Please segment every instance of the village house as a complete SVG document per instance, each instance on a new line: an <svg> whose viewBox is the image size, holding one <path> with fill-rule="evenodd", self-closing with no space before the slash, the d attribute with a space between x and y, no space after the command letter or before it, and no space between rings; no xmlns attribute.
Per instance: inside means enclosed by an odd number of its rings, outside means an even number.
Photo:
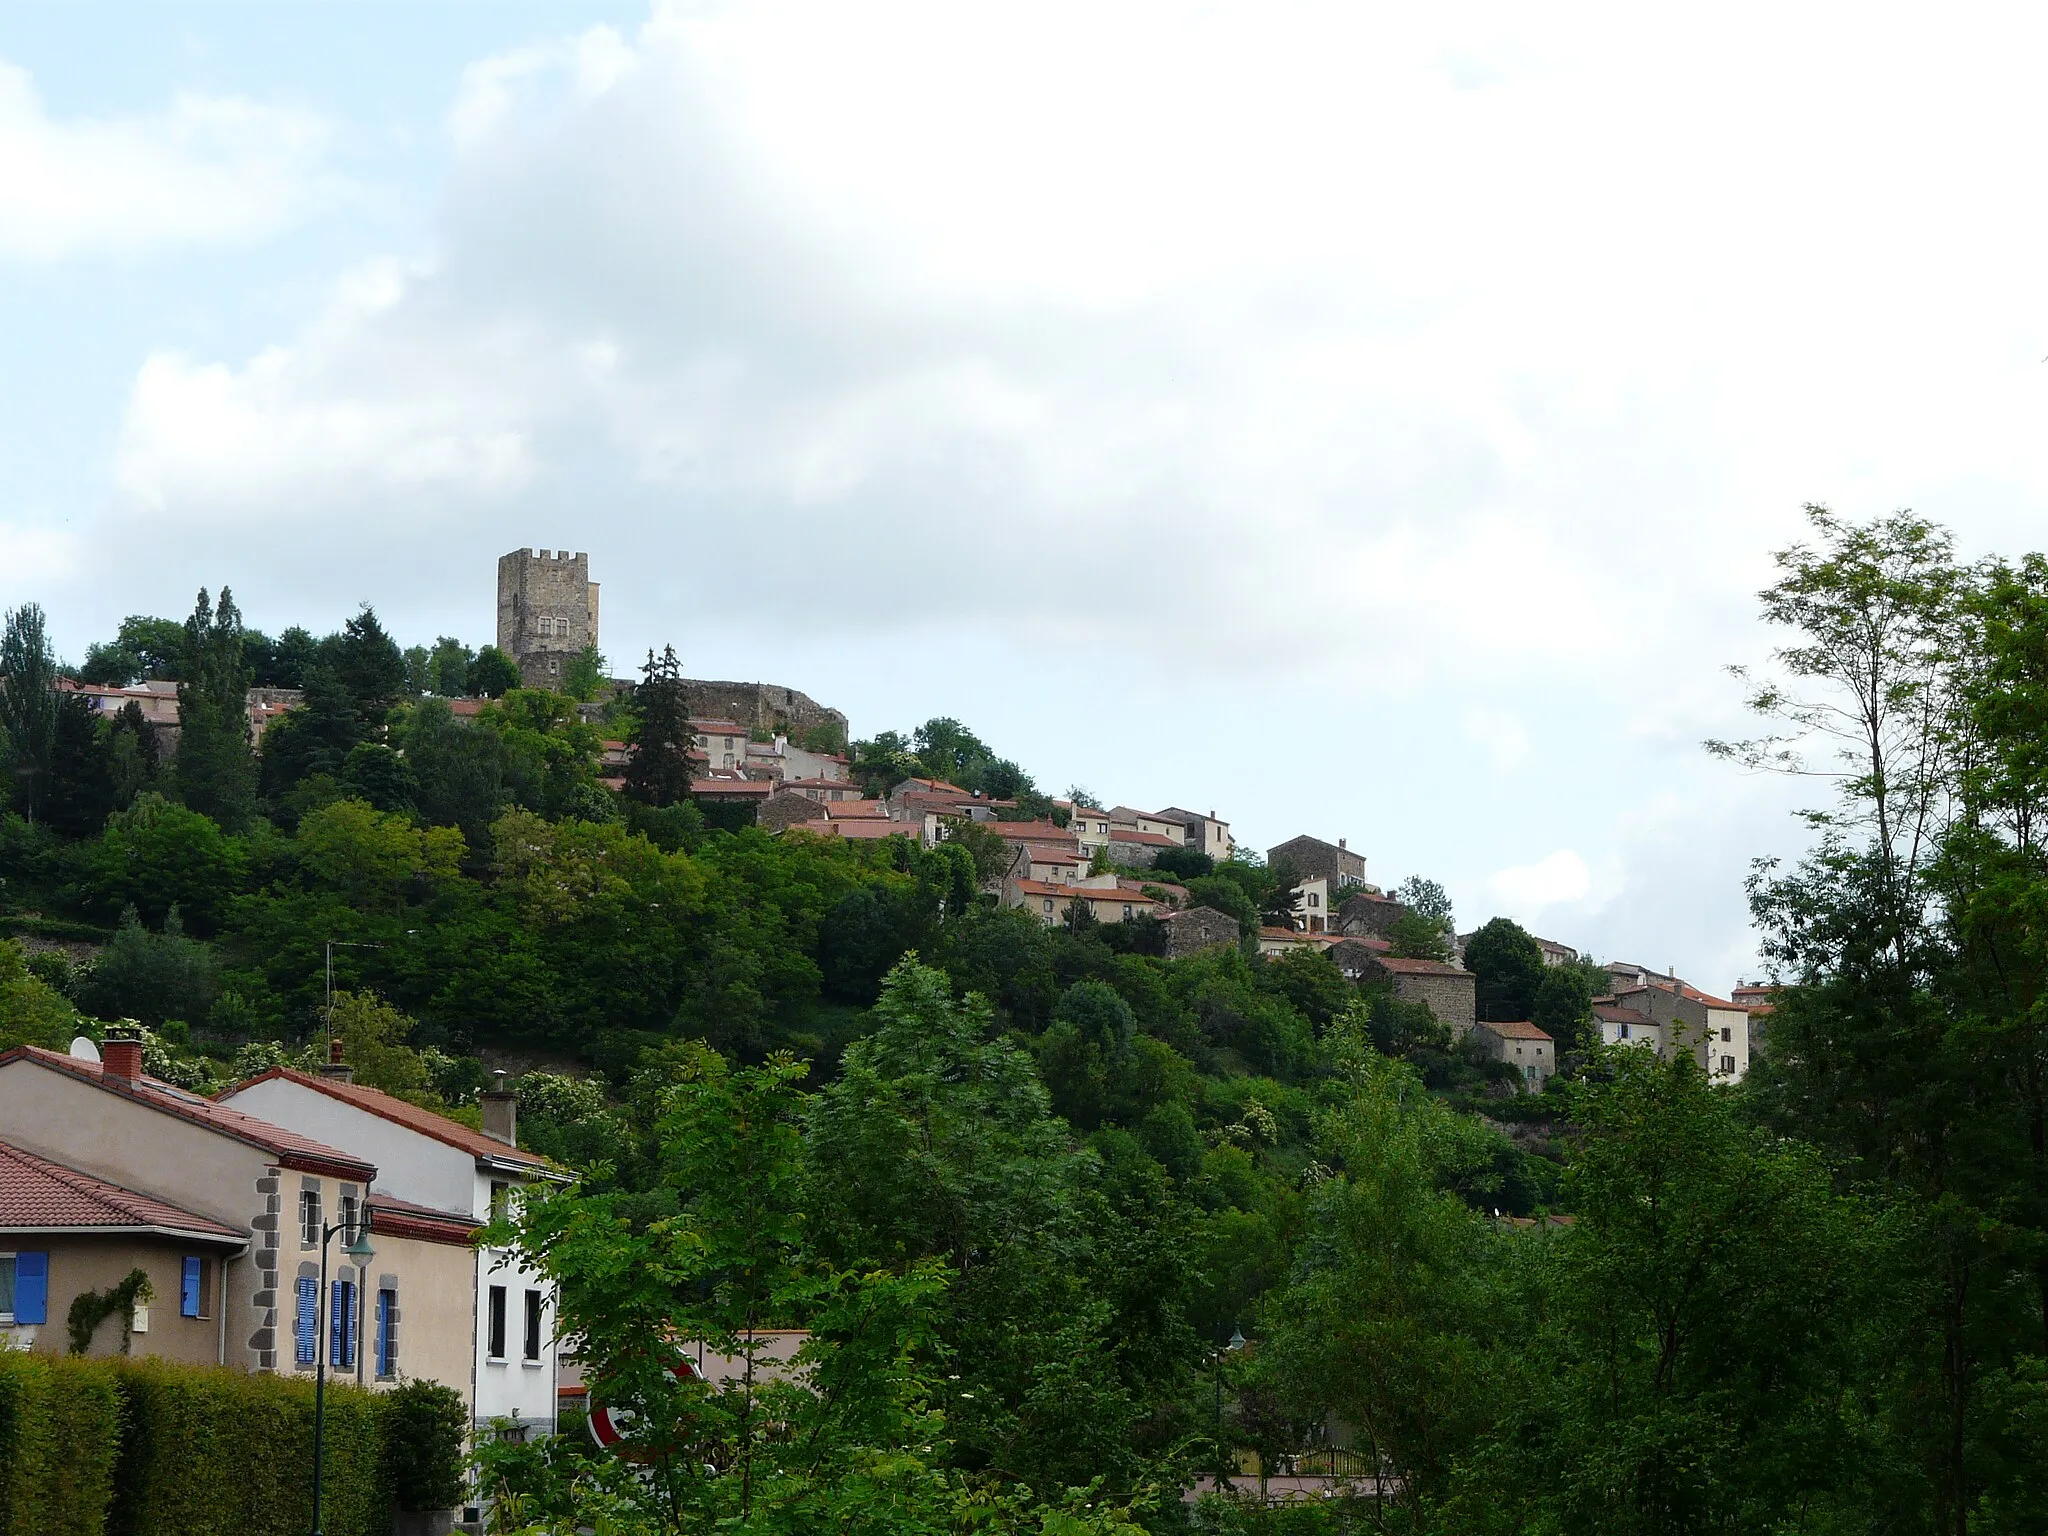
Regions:
<svg viewBox="0 0 2048 1536"><path fill-rule="evenodd" d="M1624 988L1611 997L1596 1000L1595 1017L1601 1022L1603 1038L1610 1043L1646 1043L1640 1017L1654 1030L1653 1047L1665 1060L1680 1050L1690 1054L1712 1082L1739 1082L1747 1074L1750 1058L1750 1022L1747 1010L1734 1002L1709 995L1679 980L1647 983Z"/></svg>
<svg viewBox="0 0 2048 1536"><path fill-rule="evenodd" d="M703 755L708 769L713 772L733 772L745 768L749 733L747 728L732 720L691 718L687 723L691 732L691 748Z"/></svg>
<svg viewBox="0 0 2048 1536"><path fill-rule="evenodd" d="M1576 963L1580 957L1579 953L1574 947L1536 936L1536 941L1545 967L1560 967Z"/></svg>
<svg viewBox="0 0 2048 1536"><path fill-rule="evenodd" d="M460 1338L466 1355L462 1375L476 1424L504 1419L552 1433L556 1395L556 1358L553 1295L545 1277L516 1263L508 1250L470 1247L472 1235L530 1184L567 1179L542 1157L517 1148L517 1096L502 1089L481 1094L482 1131L356 1082L345 1063L332 1060L318 1077L281 1066L222 1092L219 1102L346 1148L378 1166L375 1226L400 1227L422 1246L438 1246L444 1262L438 1290L453 1313L440 1324Z"/></svg>
<svg viewBox="0 0 2048 1536"><path fill-rule="evenodd" d="M1365 858L1348 849L1348 840L1341 838L1334 844L1304 833L1267 850L1268 867L1289 866L1303 877L1321 877L1326 896L1335 896L1349 888L1367 885Z"/></svg>
<svg viewBox="0 0 2048 1536"><path fill-rule="evenodd" d="M1012 862L1006 873L1005 879L1021 879L1054 884L1071 884L1083 879L1090 866L1090 860L1080 851L1069 848L1051 847L1043 843L1015 843Z"/></svg>
<svg viewBox="0 0 2048 1536"><path fill-rule="evenodd" d="M1371 964L1389 952L1390 946L1387 941L1371 936L1340 935L1334 937L1327 947L1326 953L1346 979L1356 983L1365 977Z"/></svg>
<svg viewBox="0 0 2048 1536"><path fill-rule="evenodd" d="M1162 915L1161 920L1167 934L1167 958L1178 959L1203 949L1225 944L1235 945L1240 941L1241 931L1238 919L1216 909L1204 906L1197 906Z"/></svg>
<svg viewBox="0 0 2048 1536"><path fill-rule="evenodd" d="M65 1321L75 1298L88 1292L107 1293L139 1269L147 1278L154 1299L102 1318L92 1333L87 1354L131 1353L197 1364L222 1364L226 1359L227 1262L247 1254L251 1235L226 1223L14 1146L0 1143L0 1342L46 1354L65 1354L71 1345Z"/></svg>
<svg viewBox="0 0 2048 1536"><path fill-rule="evenodd" d="M1111 876L1099 876L1069 884L1012 878L1005 881L1002 905L1027 909L1049 927L1061 923L1072 906L1078 902L1100 923L1119 923L1135 917L1157 915L1163 904L1126 882L1118 882Z"/></svg>
<svg viewBox="0 0 2048 1536"><path fill-rule="evenodd" d="M1197 850L1220 862L1231 856L1235 846L1227 822L1218 819L1213 812L1198 813L1175 807L1168 807L1156 813L1151 820L1164 825L1140 826L1137 830L1157 830L1171 835L1174 828L1180 829L1184 846Z"/></svg>
<svg viewBox="0 0 2048 1536"><path fill-rule="evenodd" d="M1504 1062L1516 1069L1522 1092L1542 1092L1556 1071L1555 1042L1547 1032L1527 1021L1477 1021L1469 1035L1488 1058Z"/></svg>
<svg viewBox="0 0 2048 1536"><path fill-rule="evenodd" d="M205 1319L213 1331L215 1363L285 1374L311 1374L324 1356L331 1372L369 1386L392 1385L402 1376L439 1380L469 1396L467 1292L458 1293L463 1326L452 1334L421 1327L398 1333L398 1318L429 1306L442 1282L436 1256L415 1239L369 1233L374 1255L358 1266L339 1233L327 1247L328 1294L320 1291L323 1226L344 1224L353 1230L372 1199L373 1160L144 1075L140 1042L109 1038L100 1060L23 1046L0 1055L0 1118L9 1146L180 1213L154 1223L180 1243L176 1287L151 1281L162 1300L151 1307L150 1333L174 1296L182 1324ZM89 1263L72 1240L30 1250L19 1233L13 1241L18 1286L25 1251L45 1274L45 1316L64 1317L77 1289L116 1259ZM235 1234L236 1247L197 1241L215 1226ZM192 1329L184 1329L177 1352L191 1348Z"/></svg>
<svg viewBox="0 0 2048 1536"><path fill-rule="evenodd" d="M1474 1025L1476 1014L1476 977L1459 966L1433 960L1377 955L1361 965L1361 979L1367 983L1386 982L1402 1001L1424 1003L1438 1020L1450 1029L1454 1039L1461 1039Z"/></svg>
<svg viewBox="0 0 2048 1536"><path fill-rule="evenodd" d="M1353 890L1339 898L1333 929L1347 935L1386 938L1406 909L1400 901L1377 892Z"/></svg>

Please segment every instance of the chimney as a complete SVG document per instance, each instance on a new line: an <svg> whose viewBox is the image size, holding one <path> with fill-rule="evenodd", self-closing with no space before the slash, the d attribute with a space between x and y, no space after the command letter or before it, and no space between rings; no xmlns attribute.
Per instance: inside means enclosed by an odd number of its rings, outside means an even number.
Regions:
<svg viewBox="0 0 2048 1536"><path fill-rule="evenodd" d="M328 1060L319 1066L319 1075L324 1078L344 1083L352 1082L352 1068L343 1060L343 1040L333 1037L330 1041Z"/></svg>
<svg viewBox="0 0 2048 1536"><path fill-rule="evenodd" d="M516 1134L517 1093L506 1088L507 1072L498 1069L494 1074L494 1089L480 1092L481 1128L484 1134L513 1147L517 1147Z"/></svg>
<svg viewBox="0 0 2048 1536"><path fill-rule="evenodd" d="M143 1069L142 1063L143 1049L140 1040L110 1034L102 1044L103 1077L109 1077L132 1083L140 1082Z"/></svg>
<svg viewBox="0 0 2048 1536"><path fill-rule="evenodd" d="M1340 851L1348 851L1348 839L1344 837L1340 837L1338 845Z"/></svg>

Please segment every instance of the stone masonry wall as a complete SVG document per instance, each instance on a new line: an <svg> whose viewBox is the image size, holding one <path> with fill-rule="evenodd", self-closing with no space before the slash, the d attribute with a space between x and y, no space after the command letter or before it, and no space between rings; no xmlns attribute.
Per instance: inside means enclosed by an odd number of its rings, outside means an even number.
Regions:
<svg viewBox="0 0 2048 1536"><path fill-rule="evenodd" d="M798 740L818 724L833 724L850 739L849 723L843 712L824 706L798 690L767 683L687 679L683 683L691 715L701 718L729 719L748 727L787 735Z"/></svg>
<svg viewBox="0 0 2048 1536"><path fill-rule="evenodd" d="M588 556L581 552L519 549L502 556L498 563L497 596L497 646L519 666L523 682L532 686L559 687L569 661L589 645L598 644L597 588L589 579Z"/></svg>

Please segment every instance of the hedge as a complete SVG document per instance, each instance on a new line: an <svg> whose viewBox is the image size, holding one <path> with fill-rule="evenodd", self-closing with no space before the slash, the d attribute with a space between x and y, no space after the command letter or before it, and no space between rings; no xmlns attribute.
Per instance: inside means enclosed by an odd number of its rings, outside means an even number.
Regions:
<svg viewBox="0 0 2048 1536"><path fill-rule="evenodd" d="M113 1473L121 1438L120 1398L112 1375L101 1363L0 1351L0 1536L100 1536L113 1485Z"/></svg>
<svg viewBox="0 0 2048 1536"><path fill-rule="evenodd" d="M0 1536L302 1536L310 1527L315 1391L310 1381L144 1359L62 1359L0 1352ZM416 1384L402 1398L331 1382L327 1388L323 1525L329 1536L386 1536L395 1493L423 1486L417 1444L398 1450L426 1400L437 1401L443 1418L462 1413L458 1396L447 1389ZM445 1489L459 1477L460 1440L442 1442L450 1461L424 1484Z"/></svg>

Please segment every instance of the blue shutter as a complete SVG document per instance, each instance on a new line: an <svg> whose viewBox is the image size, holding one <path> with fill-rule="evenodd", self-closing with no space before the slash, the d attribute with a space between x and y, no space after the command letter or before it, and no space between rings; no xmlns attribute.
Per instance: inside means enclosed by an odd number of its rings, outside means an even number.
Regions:
<svg viewBox="0 0 2048 1536"><path fill-rule="evenodd" d="M343 1366L344 1332L346 1311L344 1303L345 1282L336 1280L331 1283L328 1321L329 1341L328 1364L333 1367Z"/></svg>
<svg viewBox="0 0 2048 1536"><path fill-rule="evenodd" d="M394 1374L395 1356L391 1313L396 1293L388 1289L378 1291L377 1320L376 1366L378 1375L387 1377Z"/></svg>
<svg viewBox="0 0 2048 1536"><path fill-rule="evenodd" d="M312 1277L301 1277L297 1282L297 1311L295 1321L296 1362L301 1365L311 1365L317 1362L318 1336L318 1281Z"/></svg>
<svg viewBox="0 0 2048 1536"><path fill-rule="evenodd" d="M354 1281L345 1282L344 1352L343 1363L345 1367L354 1368L357 1356L359 1318L357 1305L358 1287Z"/></svg>
<svg viewBox="0 0 2048 1536"><path fill-rule="evenodd" d="M182 1266L180 1305L180 1315L187 1318L198 1318L201 1314L201 1258L188 1256L183 1259Z"/></svg>
<svg viewBox="0 0 2048 1536"><path fill-rule="evenodd" d="M14 1317L17 1324L43 1325L47 1320L48 1256L46 1252L18 1252L15 1257L15 1288Z"/></svg>

